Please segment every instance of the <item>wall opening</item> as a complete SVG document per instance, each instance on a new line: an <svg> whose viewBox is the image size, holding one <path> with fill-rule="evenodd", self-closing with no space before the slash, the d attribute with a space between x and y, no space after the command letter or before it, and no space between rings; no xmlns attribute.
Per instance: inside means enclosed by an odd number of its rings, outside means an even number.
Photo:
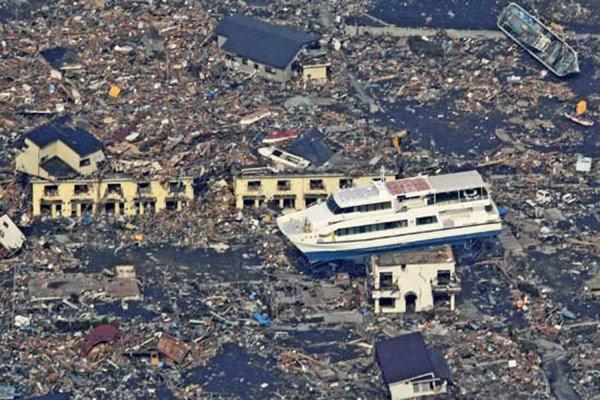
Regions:
<svg viewBox="0 0 600 400"><path fill-rule="evenodd" d="M414 313L416 310L416 306L417 296L414 292L410 292L405 295L405 307L406 313Z"/></svg>

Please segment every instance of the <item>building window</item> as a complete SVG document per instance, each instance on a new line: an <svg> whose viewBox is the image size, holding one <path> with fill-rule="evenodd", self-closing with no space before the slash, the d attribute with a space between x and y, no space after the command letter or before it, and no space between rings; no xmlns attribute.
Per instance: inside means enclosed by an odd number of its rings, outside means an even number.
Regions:
<svg viewBox="0 0 600 400"><path fill-rule="evenodd" d="M343 178L339 180L339 188L349 188L353 186L353 179L349 178Z"/></svg>
<svg viewBox="0 0 600 400"><path fill-rule="evenodd" d="M277 190L282 191L287 191L291 189L291 185L289 180L278 180L277 183Z"/></svg>
<svg viewBox="0 0 600 400"><path fill-rule="evenodd" d="M379 284L381 289L384 290L393 288L393 274L390 272L384 272L379 274Z"/></svg>
<svg viewBox="0 0 600 400"><path fill-rule="evenodd" d="M165 206L167 211L173 211L177 210L177 200L166 200Z"/></svg>
<svg viewBox="0 0 600 400"><path fill-rule="evenodd" d="M261 181L248 181L247 184L248 190L251 191L259 191L261 188Z"/></svg>
<svg viewBox="0 0 600 400"><path fill-rule="evenodd" d="M428 216L426 217L421 217L416 219L416 224L419 225L424 225L437 223L437 217L435 216Z"/></svg>
<svg viewBox="0 0 600 400"><path fill-rule="evenodd" d="M172 193L181 193L185 192L185 184L182 182L170 182L169 185L169 192Z"/></svg>
<svg viewBox="0 0 600 400"><path fill-rule="evenodd" d="M295 208L295 201L296 201L295 197L287 197L282 199L282 206L284 209L287 208Z"/></svg>
<svg viewBox="0 0 600 400"><path fill-rule="evenodd" d="M85 167L90 165L91 163L89 158L85 158L80 161L80 167Z"/></svg>
<svg viewBox="0 0 600 400"><path fill-rule="evenodd" d="M58 186L56 185L46 185L44 188L44 194L47 196L54 196L58 195Z"/></svg>
<svg viewBox="0 0 600 400"><path fill-rule="evenodd" d="M323 190L324 188L324 184L322 179L311 179L309 182L309 183L310 190Z"/></svg>
<svg viewBox="0 0 600 400"><path fill-rule="evenodd" d="M121 184L108 184L107 189L107 193L110 194L117 194L121 195L123 194Z"/></svg>
<svg viewBox="0 0 600 400"><path fill-rule="evenodd" d="M83 194L87 194L89 190L89 188L87 184L75 184L74 187L74 194L77 195Z"/></svg>
<svg viewBox="0 0 600 400"><path fill-rule="evenodd" d="M381 308L389 309L392 308L392 309L396 307L396 299L394 298L380 298L379 300L379 304Z"/></svg>
<svg viewBox="0 0 600 400"><path fill-rule="evenodd" d="M138 185L138 189L139 193L149 193L150 191L150 183L148 182L139 182Z"/></svg>

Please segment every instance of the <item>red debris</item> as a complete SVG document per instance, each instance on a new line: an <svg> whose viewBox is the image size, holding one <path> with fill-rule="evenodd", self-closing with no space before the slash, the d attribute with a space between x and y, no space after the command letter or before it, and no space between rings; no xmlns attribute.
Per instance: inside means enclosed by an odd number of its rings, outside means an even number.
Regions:
<svg viewBox="0 0 600 400"><path fill-rule="evenodd" d="M81 347L81 356L87 356L90 351L97 345L100 343L111 342L117 342L120 338L120 332L118 328L112 325L104 324L98 326L91 331L86 338Z"/></svg>

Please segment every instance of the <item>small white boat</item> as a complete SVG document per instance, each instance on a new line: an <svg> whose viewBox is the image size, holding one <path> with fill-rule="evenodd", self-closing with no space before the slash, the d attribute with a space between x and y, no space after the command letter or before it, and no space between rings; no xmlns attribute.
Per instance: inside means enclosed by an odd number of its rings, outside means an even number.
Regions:
<svg viewBox="0 0 600 400"><path fill-rule="evenodd" d="M310 165L310 161L303 158L273 147L263 147L258 149L258 153L264 157L268 158L275 162L275 163L297 169L305 169Z"/></svg>
<svg viewBox="0 0 600 400"><path fill-rule="evenodd" d="M489 189L476 170L452 174L435 176L421 176L389 182L376 182L371 185L338 190L325 201L304 210L282 216L277 219L278 229L312 262L349 258L378 252L459 242L478 237L494 236L500 233L502 227L499 212L489 193Z"/></svg>
<svg viewBox="0 0 600 400"><path fill-rule="evenodd" d="M258 110L245 115L240 119L240 124L244 126L246 125L250 125L272 115L272 112L268 110Z"/></svg>

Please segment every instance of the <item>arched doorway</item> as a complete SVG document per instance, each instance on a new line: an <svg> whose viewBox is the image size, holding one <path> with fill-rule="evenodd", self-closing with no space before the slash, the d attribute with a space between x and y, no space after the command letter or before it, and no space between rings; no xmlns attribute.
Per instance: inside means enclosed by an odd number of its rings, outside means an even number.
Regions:
<svg viewBox="0 0 600 400"><path fill-rule="evenodd" d="M405 307L406 313L413 313L416 311L416 307L417 295L413 292L409 292L404 296L405 300Z"/></svg>

